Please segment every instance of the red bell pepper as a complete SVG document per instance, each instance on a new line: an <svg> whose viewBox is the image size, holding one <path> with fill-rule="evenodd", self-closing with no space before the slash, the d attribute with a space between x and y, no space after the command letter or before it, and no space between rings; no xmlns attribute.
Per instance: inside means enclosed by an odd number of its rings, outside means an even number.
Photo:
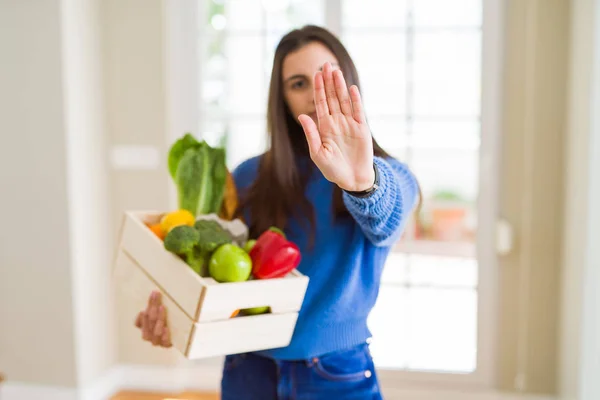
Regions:
<svg viewBox="0 0 600 400"><path fill-rule="evenodd" d="M259 237L251 250L249 254L251 258L253 266L252 273L256 279L265 279L283 277L298 266L301 259L301 255L299 249L296 244L289 241L281 234L271 230L267 230Z"/></svg>

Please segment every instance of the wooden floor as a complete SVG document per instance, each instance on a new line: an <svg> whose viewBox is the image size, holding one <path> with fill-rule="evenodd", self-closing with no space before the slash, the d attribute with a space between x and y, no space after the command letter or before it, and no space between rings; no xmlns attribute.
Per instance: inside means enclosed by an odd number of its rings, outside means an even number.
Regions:
<svg viewBox="0 0 600 400"><path fill-rule="evenodd" d="M214 393L200 393L188 392L176 394L170 393L155 393L145 392L123 391L111 398L111 400L220 400L219 395Z"/></svg>
<svg viewBox="0 0 600 400"><path fill-rule="evenodd" d="M175 394L173 393L157 393L133 391L122 391L113 396L110 400L220 400L219 394L215 393L209 393L187 392ZM0 385L4 380L4 376L0 373Z"/></svg>

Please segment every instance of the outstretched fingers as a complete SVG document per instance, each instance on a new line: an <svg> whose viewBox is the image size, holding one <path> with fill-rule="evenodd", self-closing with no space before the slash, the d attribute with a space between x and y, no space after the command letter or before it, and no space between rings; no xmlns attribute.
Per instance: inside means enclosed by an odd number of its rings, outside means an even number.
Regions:
<svg viewBox="0 0 600 400"><path fill-rule="evenodd" d="M329 110L326 93L325 92L325 86L322 72L316 72L314 79L314 100L316 109L317 117L320 119L322 119L329 115Z"/></svg>
<svg viewBox="0 0 600 400"><path fill-rule="evenodd" d="M314 155L318 153L322 145L320 134L315 123L312 118L302 113L298 118L304 130L307 141L309 148L310 154Z"/></svg>
<svg viewBox="0 0 600 400"><path fill-rule="evenodd" d="M340 108L342 113L348 117L352 116L352 106L349 94L343 74L341 70L337 70L333 72L335 88L339 102Z"/></svg>
<svg viewBox="0 0 600 400"><path fill-rule="evenodd" d="M331 64L328 62L323 65L323 75L325 87L325 91L327 100L328 107L331 114L340 113L341 109L340 105L336 91L333 74L333 70Z"/></svg>
<svg viewBox="0 0 600 400"><path fill-rule="evenodd" d="M352 115L355 120L359 123L366 123L366 118L364 112L364 108L362 102L358 86L354 85L350 87L350 96L352 103Z"/></svg>

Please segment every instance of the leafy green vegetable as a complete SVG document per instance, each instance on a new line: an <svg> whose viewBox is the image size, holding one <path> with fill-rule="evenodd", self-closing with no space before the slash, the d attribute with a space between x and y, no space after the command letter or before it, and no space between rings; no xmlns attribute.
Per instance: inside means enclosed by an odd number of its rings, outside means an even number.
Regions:
<svg viewBox="0 0 600 400"><path fill-rule="evenodd" d="M205 252L199 246L195 246L192 253L187 255L185 260L188 265L198 274L203 277L208 277L208 264L212 253Z"/></svg>
<svg viewBox="0 0 600 400"><path fill-rule="evenodd" d="M226 182L228 170L226 164L226 154L224 148L209 149L211 152L212 167L211 165L213 189L212 201L208 208L217 214L220 211L223 200L226 187Z"/></svg>
<svg viewBox="0 0 600 400"><path fill-rule="evenodd" d="M196 221L194 226L183 225L177 226L169 231L164 240L164 245L165 249L182 257L185 262L197 273L201 276L208 277L208 267L211 256L222 244L230 244L234 241L232 235L216 221L212 220L203 220L201 219Z"/></svg>
<svg viewBox="0 0 600 400"><path fill-rule="evenodd" d="M220 225L217 221L211 220L204 220L197 220L194 226L199 233L199 242L198 246L203 252L212 253L220 246L224 244L229 244L233 242L233 238L229 232Z"/></svg>
<svg viewBox="0 0 600 400"><path fill-rule="evenodd" d="M212 214L218 214L222 207L228 171L226 164L226 154L224 148L214 148L210 146L203 140L199 142L191 134L187 134L172 145L169 155L169 171L177 187L179 208L189 210L194 216Z"/></svg>
<svg viewBox="0 0 600 400"><path fill-rule="evenodd" d="M179 255L185 255L191 252L195 246L199 245L200 235L198 230L193 227L186 225L179 225L170 230L165 237L164 242L164 247L169 251Z"/></svg>
<svg viewBox="0 0 600 400"><path fill-rule="evenodd" d="M211 200L212 184L210 177L210 161L205 146L188 149L182 157L176 172L175 182L177 187L178 195L179 208L189 210L195 217L206 212L207 206Z"/></svg>
<svg viewBox="0 0 600 400"><path fill-rule="evenodd" d="M233 242L233 238L228 231L221 226L217 221L200 219L196 221L194 227L199 233L199 242L196 248L195 258L193 262L199 265L200 276L209 277L209 261L215 251L223 244L229 244Z"/></svg>
<svg viewBox="0 0 600 400"><path fill-rule="evenodd" d="M182 257L198 274L200 271L195 260L197 258L196 249L199 243L200 237L198 230L193 227L186 225L180 225L170 230L165 237L164 244L165 249Z"/></svg>
<svg viewBox="0 0 600 400"><path fill-rule="evenodd" d="M191 148L196 148L200 146L200 142L198 142L192 134L186 133L183 137L177 140L172 146L169 152L168 159L168 167L169 173L173 179L175 179L178 165L181 159L187 150Z"/></svg>

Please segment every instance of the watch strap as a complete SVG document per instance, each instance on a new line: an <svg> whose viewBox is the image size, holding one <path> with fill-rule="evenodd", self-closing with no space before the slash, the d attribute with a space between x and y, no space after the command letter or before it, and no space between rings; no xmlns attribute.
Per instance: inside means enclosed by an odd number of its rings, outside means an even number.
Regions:
<svg viewBox="0 0 600 400"><path fill-rule="evenodd" d="M377 167L375 163L374 162L373 166L375 174L375 177L373 185L368 189L361 191L353 191L343 190L347 193L355 197L360 198L365 198L371 196L379 187L379 172Z"/></svg>

